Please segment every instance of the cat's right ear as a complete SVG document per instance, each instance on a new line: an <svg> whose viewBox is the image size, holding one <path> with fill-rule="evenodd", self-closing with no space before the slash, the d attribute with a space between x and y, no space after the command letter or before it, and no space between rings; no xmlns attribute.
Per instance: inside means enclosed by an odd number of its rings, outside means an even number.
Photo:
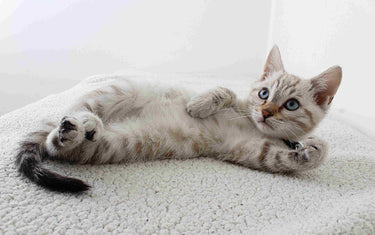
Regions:
<svg viewBox="0 0 375 235"><path fill-rule="evenodd" d="M266 63L264 67L264 75L266 76L271 74L275 72L285 72L285 70L282 61L279 49L277 46L278 45L274 45L269 54L267 58Z"/></svg>

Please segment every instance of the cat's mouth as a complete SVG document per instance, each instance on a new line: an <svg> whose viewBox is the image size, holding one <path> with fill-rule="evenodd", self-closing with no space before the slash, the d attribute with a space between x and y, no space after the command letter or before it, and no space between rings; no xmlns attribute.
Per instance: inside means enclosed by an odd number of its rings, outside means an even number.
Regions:
<svg viewBox="0 0 375 235"><path fill-rule="evenodd" d="M264 121L260 121L256 122L259 124L257 125L264 129L269 129L273 130L273 127L267 123L267 120L262 120Z"/></svg>
<svg viewBox="0 0 375 235"><path fill-rule="evenodd" d="M252 117L259 129L265 131L273 130L274 128L270 125L268 120L263 118L261 115L255 112L253 112Z"/></svg>

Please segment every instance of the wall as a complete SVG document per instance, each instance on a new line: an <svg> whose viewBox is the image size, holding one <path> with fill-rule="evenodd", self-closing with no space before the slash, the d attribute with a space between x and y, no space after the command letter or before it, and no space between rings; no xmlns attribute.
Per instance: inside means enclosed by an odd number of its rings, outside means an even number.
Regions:
<svg viewBox="0 0 375 235"><path fill-rule="evenodd" d="M307 78L314 76L332 65L338 64L343 67L343 82L333 104L335 108L349 110L368 117L375 117L374 102L375 98L374 85L375 76L373 72L375 60L375 1L369 0L317 0L313 1L297 0L272 0L272 14L268 49L276 42L280 47L286 69L289 71Z"/></svg>
<svg viewBox="0 0 375 235"><path fill-rule="evenodd" d="M264 54L266 50L271 1L223 0L192 0L186 1L164 0L125 0L121 1L77 0L52 1L48 0L33 1L20 0L0 0L0 83L0 114L17 108L50 94L65 90L83 78L96 74L111 73L128 68L135 68L159 72L226 71L240 73L260 73L263 65Z"/></svg>
<svg viewBox="0 0 375 235"><path fill-rule="evenodd" d="M242 73L260 73L267 51L276 42L280 47L286 69L298 75L308 78L335 64L342 65L344 74L343 82L334 103L334 108L350 110L368 117L375 117L375 109L371 103L375 100L373 67L375 51L375 0L285 0L259 1L194 0L188 1L160 0L156 1L146 0L103 1L77 0L53 1L44 0L38 1L7 0L0 3L0 114L15 109L49 94L64 90L72 86L80 79L97 73L110 73L130 67L160 72L188 72L214 70Z"/></svg>
<svg viewBox="0 0 375 235"><path fill-rule="evenodd" d="M1 1L0 6L0 73L25 73L41 76L80 77L94 74L111 72L128 67L144 69L155 69L169 71L192 71L212 69L240 64L243 71L250 71L260 65L266 46L270 12L270 1L257 2L244 0L231 1L219 0L196 0L188 1L160 0L156 1L150 0L100 1L81 0L55 1L43 0L39 1ZM247 62L249 67L244 66Z"/></svg>

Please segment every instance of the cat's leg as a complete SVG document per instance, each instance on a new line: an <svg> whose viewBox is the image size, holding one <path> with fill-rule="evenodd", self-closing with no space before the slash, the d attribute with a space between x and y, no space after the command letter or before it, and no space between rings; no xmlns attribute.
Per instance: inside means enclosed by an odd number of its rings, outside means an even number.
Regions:
<svg viewBox="0 0 375 235"><path fill-rule="evenodd" d="M91 91L80 98L71 108L71 112L77 112L86 111L94 114L101 119L103 123L108 123L114 120L119 120L124 118L131 114L134 109L134 105L138 97L136 89L132 89L128 88L124 85L119 82L118 83L102 87L98 89Z"/></svg>
<svg viewBox="0 0 375 235"><path fill-rule="evenodd" d="M271 151L270 164L278 167L282 171L286 171L282 169L289 169L296 172L301 171L317 168L322 164L328 153L328 146L326 142L318 138L314 137L310 137L305 140L301 141L296 147L296 149L288 149L286 152L282 151L280 156L276 155L280 153L280 151L276 150L272 152ZM272 154L276 156L273 159ZM282 159L285 159L283 164Z"/></svg>
<svg viewBox="0 0 375 235"><path fill-rule="evenodd" d="M271 140L265 139L257 141L248 141L244 140L231 143L226 145L223 150L218 156L221 159L240 164L252 168L272 172L297 172L316 168L322 164L328 152L326 143L322 140L312 137L302 141L300 146L296 149L291 149L284 147L280 147L280 144L276 144Z"/></svg>
<svg viewBox="0 0 375 235"><path fill-rule="evenodd" d="M186 109L190 116L197 118L205 118L209 116L214 114L222 109L227 108L233 106L236 102L236 95L231 90L221 87L216 88L200 95L193 97L188 103Z"/></svg>
<svg viewBox="0 0 375 235"><path fill-rule="evenodd" d="M99 117L94 114L90 112L82 111L83 112L78 112L68 116L63 117L58 126L49 133L46 140L46 149L48 153L52 156L56 156L63 155L71 151L81 144L84 140L88 140L94 142L98 140L101 136L103 131L103 124Z"/></svg>

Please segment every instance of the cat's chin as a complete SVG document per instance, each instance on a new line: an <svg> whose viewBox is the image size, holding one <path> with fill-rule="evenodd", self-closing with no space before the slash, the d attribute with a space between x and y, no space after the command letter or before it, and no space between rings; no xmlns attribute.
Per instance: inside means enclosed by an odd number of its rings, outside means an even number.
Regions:
<svg viewBox="0 0 375 235"><path fill-rule="evenodd" d="M255 121L255 124L258 130L264 134L268 136L270 136L275 137L274 128L265 122L261 121Z"/></svg>
<svg viewBox="0 0 375 235"><path fill-rule="evenodd" d="M265 122L261 121L257 121L259 122L255 122L256 126L257 127L259 131L268 136L275 138L284 138L284 136L280 135L276 129Z"/></svg>
<svg viewBox="0 0 375 235"><path fill-rule="evenodd" d="M251 117L253 122L258 130L265 135L274 138L287 139L294 140L294 138L292 138L289 136L285 136L286 131L281 131L279 127L276 127L271 125L261 117L261 115L255 112L253 112Z"/></svg>
<svg viewBox="0 0 375 235"><path fill-rule="evenodd" d="M274 128L269 124L265 121L264 120L261 116L254 113L253 113L252 117L253 121L259 130L265 134L267 134L267 135L273 132Z"/></svg>
<svg viewBox="0 0 375 235"><path fill-rule="evenodd" d="M266 122L260 121L261 122L257 122L256 124L258 128L259 129L264 132L269 132L273 130L273 128L268 124Z"/></svg>

